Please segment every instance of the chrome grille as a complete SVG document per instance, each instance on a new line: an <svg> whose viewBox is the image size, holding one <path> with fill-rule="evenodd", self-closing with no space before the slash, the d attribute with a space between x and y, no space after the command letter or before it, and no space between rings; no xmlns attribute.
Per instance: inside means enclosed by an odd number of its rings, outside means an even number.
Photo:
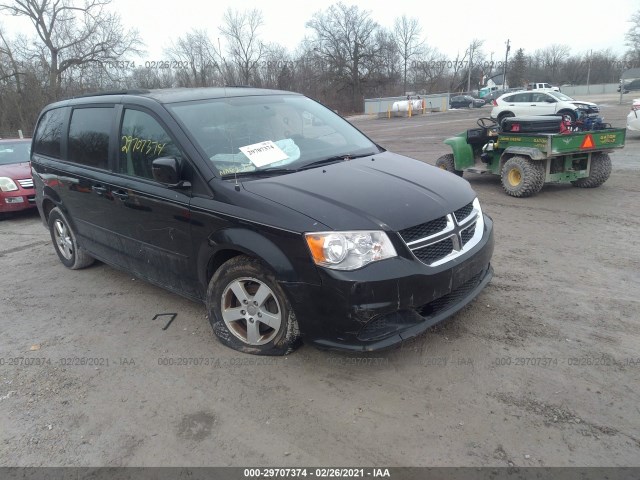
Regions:
<svg viewBox="0 0 640 480"><path fill-rule="evenodd" d="M473 209L473 202L470 202L470 203L459 209L454 212L457 221L460 222L468 217L471 213Z"/></svg>
<svg viewBox="0 0 640 480"><path fill-rule="evenodd" d="M17 180L21 187L26 189L29 188L33 188L33 181L30 177L29 179L23 179Z"/></svg>
<svg viewBox="0 0 640 480"><path fill-rule="evenodd" d="M479 242L482 237L484 228L484 222L479 202L476 198L474 201L456 210L452 213L438 219L399 231L400 235L416 258L426 265L437 266L449 261L463 254Z"/></svg>
<svg viewBox="0 0 640 480"><path fill-rule="evenodd" d="M421 261L427 264L431 264L445 257L453 252L454 248L454 243L451 237L444 240L413 251L414 255Z"/></svg>
<svg viewBox="0 0 640 480"><path fill-rule="evenodd" d="M436 234L445 229L447 225L447 217L444 216L434 220L405 229L399 232L405 242L408 243Z"/></svg>

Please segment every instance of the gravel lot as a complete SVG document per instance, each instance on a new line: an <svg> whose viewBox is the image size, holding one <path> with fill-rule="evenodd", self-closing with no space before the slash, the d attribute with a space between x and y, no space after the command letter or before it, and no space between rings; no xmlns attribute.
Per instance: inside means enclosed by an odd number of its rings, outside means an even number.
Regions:
<svg viewBox="0 0 640 480"><path fill-rule="evenodd" d="M63 268L36 213L28 213L0 222L0 301L0 465L19 466L310 466L382 465L387 466L640 466L640 409L637 398L640 381L640 242L640 136L628 136L626 149L613 155L614 170L608 182L594 190L548 185L535 198L517 199L505 195L496 176L467 175L495 226L494 280L476 300L449 321L399 349L358 357L326 352L305 345L287 358L255 358L226 349L214 339L203 307L101 264L77 272ZM490 114L488 108L387 120L360 117L351 120L385 148L432 163L448 149L441 140L474 125L477 117ZM615 95L588 98L601 103L606 122L623 127L632 97L619 106ZM209 365L177 365L182 359L204 358ZM153 320L160 313L178 313L167 329L168 316Z"/></svg>

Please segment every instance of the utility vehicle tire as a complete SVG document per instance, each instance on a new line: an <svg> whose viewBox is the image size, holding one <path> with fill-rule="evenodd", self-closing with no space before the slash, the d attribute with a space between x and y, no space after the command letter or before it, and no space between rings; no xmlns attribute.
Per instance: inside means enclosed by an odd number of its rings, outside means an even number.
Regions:
<svg viewBox="0 0 640 480"><path fill-rule="evenodd" d="M455 169L455 160L453 154L447 154L442 156L437 159L435 165L439 168L455 174L461 177L463 176L463 171Z"/></svg>
<svg viewBox="0 0 640 480"><path fill-rule="evenodd" d="M540 191L544 184L545 174L544 163L539 161L533 161L528 158L519 156L514 156L508 160L504 165L501 174L501 182L506 193L515 197L528 197L534 195Z"/></svg>
<svg viewBox="0 0 640 480"><path fill-rule="evenodd" d="M231 348L246 353L261 355L287 355L297 348L301 342L301 338L295 314L284 292L278 283L273 273L257 259L242 255L230 259L217 270L209 283L206 301L208 317L215 334L222 343Z"/></svg>
<svg viewBox="0 0 640 480"><path fill-rule="evenodd" d="M598 187L604 183L610 176L612 168L611 160L608 154L598 153L592 154L590 171L588 177L583 178L570 182L575 186L581 188L593 188Z"/></svg>
<svg viewBox="0 0 640 480"><path fill-rule="evenodd" d="M61 262L68 268L73 270L85 268L93 264L95 260L85 250L78 246L75 233L66 217L59 208L55 207L50 211L48 221L50 233L55 250Z"/></svg>

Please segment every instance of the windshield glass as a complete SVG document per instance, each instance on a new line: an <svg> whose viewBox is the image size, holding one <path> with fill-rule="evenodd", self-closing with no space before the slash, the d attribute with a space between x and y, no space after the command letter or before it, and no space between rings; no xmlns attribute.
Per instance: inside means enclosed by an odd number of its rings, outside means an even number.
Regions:
<svg viewBox="0 0 640 480"><path fill-rule="evenodd" d="M311 163L338 156L374 154L379 152L378 147L345 120L325 107L303 96L282 94L258 96L232 97L168 105L169 109L193 136L196 141L222 176L236 173L280 169L295 170Z"/></svg>
<svg viewBox="0 0 640 480"><path fill-rule="evenodd" d="M551 91L546 93L562 101L573 101L574 99L566 95L559 92Z"/></svg>
<svg viewBox="0 0 640 480"><path fill-rule="evenodd" d="M0 142L0 165L28 162L30 161L30 153L31 141L17 141L15 142Z"/></svg>

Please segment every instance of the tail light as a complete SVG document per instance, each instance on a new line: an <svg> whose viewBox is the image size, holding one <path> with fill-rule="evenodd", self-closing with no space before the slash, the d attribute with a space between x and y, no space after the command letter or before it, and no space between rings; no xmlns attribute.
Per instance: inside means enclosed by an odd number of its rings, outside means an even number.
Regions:
<svg viewBox="0 0 640 480"><path fill-rule="evenodd" d="M497 102L494 98L494 100L492 100L492 105L494 106L498 106Z"/></svg>
<svg viewBox="0 0 640 480"><path fill-rule="evenodd" d="M631 110L634 111L640 110L640 104L634 104L631 106Z"/></svg>

